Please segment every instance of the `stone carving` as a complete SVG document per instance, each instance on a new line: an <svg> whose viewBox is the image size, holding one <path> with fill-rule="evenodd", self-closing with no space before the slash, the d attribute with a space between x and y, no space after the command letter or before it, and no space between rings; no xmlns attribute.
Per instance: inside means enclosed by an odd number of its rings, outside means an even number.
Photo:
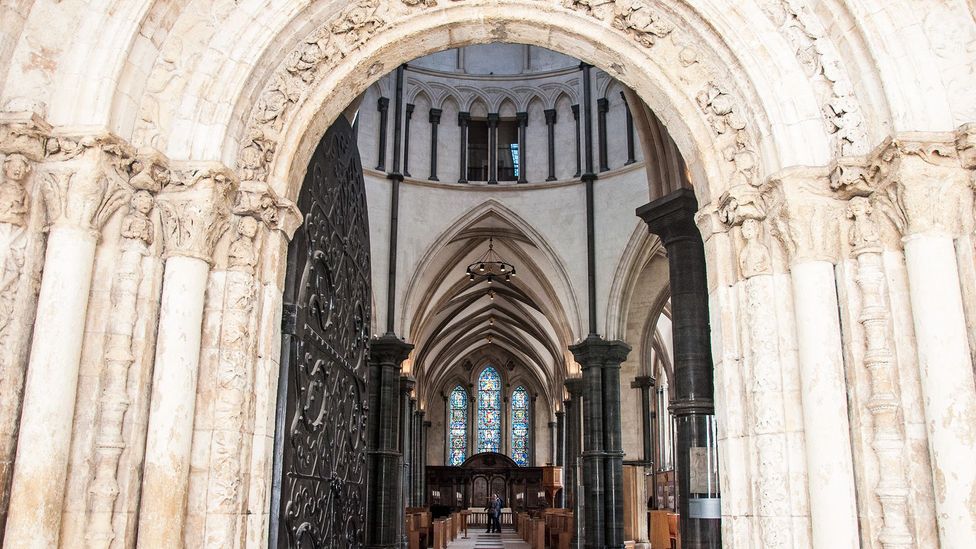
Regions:
<svg viewBox="0 0 976 549"><path fill-rule="evenodd" d="M846 213L849 219L853 220L849 233L849 239L858 268L855 280L861 292L861 312L858 320L863 327L865 345L864 366L870 373L870 396L866 405L873 417L872 447L878 460L878 481L873 490L881 505L883 524L878 538L884 548L906 548L915 546L909 523L908 504L909 489L907 472L908 466L903 456L905 437L901 427L901 408L897 373L893 358L893 346L888 334L889 315L878 227L872 217L873 209L868 198L856 196L850 200Z"/></svg>
<svg viewBox="0 0 976 549"><path fill-rule="evenodd" d="M658 39L667 37L673 30L674 26L662 18L639 0L615 0L613 14L612 24L614 28L627 31L642 45L649 48L653 46Z"/></svg>
<svg viewBox="0 0 976 549"><path fill-rule="evenodd" d="M760 161L746 129L746 122L735 99L714 82L710 82L696 96L696 101L714 131L725 143L722 153L725 160L730 163L732 172L730 186L752 185L759 186L758 161Z"/></svg>
<svg viewBox="0 0 976 549"><path fill-rule="evenodd" d="M956 139L936 134L919 139L897 137L886 141L872 156L870 171L876 191L875 204L883 209L901 234L905 236L928 232L947 234L954 236L973 228L964 226L971 223L973 202L970 174L961 166L957 151Z"/></svg>
<svg viewBox="0 0 976 549"><path fill-rule="evenodd" d="M26 216L28 212L29 198L25 186L25 181L32 170L32 166L25 156L15 153L7 155L3 162L3 180L0 184L0 223L7 223L22 228L26 223Z"/></svg>
<svg viewBox="0 0 976 549"><path fill-rule="evenodd" d="M90 490L90 514L86 539L90 548L108 549L117 535L113 528L114 505L120 492L118 476L119 461L126 445L123 435L123 421L130 404L127 395L129 371L134 361L132 345L133 336L138 317L138 295L143 272L142 262L153 242L155 229L149 216L154 206L153 196L146 190L137 190L132 196L129 210L123 221L121 231L121 250L112 285L110 325L105 345L105 368L102 375L95 443L95 473Z"/></svg>
<svg viewBox="0 0 976 549"><path fill-rule="evenodd" d="M240 189L236 195L233 212L238 215L249 215L263 222L268 229L282 231L289 239L301 223L302 218L300 212L295 204L287 200L278 197L268 185L254 181L246 181L241 184Z"/></svg>
<svg viewBox="0 0 976 549"><path fill-rule="evenodd" d="M91 230L97 233L112 214L116 212L126 201L127 193L120 185L104 176L77 173L71 170L50 172L41 182L41 190L48 227L60 225L74 226Z"/></svg>
<svg viewBox="0 0 976 549"><path fill-rule="evenodd" d="M768 274L772 272L769 250L759 239L761 228L760 222L755 219L745 219L742 224L741 231L745 244L739 254L739 265L741 274L745 279L761 274Z"/></svg>
<svg viewBox="0 0 976 549"><path fill-rule="evenodd" d="M22 115L10 113L0 113L0 154L19 154L33 162L41 161L44 157L47 138L51 131L51 127L37 115L33 113Z"/></svg>
<svg viewBox="0 0 976 549"><path fill-rule="evenodd" d="M158 193L163 186L167 185L170 181L170 176L166 161L162 156L156 153L143 153L130 164L130 172L132 175L129 181L129 186L136 190L144 190L153 193Z"/></svg>
<svg viewBox="0 0 976 549"><path fill-rule="evenodd" d="M255 250L254 239L257 234L258 227L258 223L254 218L248 217L242 217L238 219L237 230L238 236L231 244L229 250L228 268L233 271L245 272L252 275L257 264L257 254Z"/></svg>
<svg viewBox="0 0 976 549"><path fill-rule="evenodd" d="M976 123L968 123L959 127L956 132L955 141L955 145L960 164L964 169L976 170Z"/></svg>
<svg viewBox="0 0 976 549"><path fill-rule="evenodd" d="M158 202L163 228L164 243L167 256L179 255L211 261L216 243L229 226L230 200L237 184L229 172L218 167L205 167L178 172L172 183L159 194Z"/></svg>
<svg viewBox="0 0 976 549"><path fill-rule="evenodd" d="M798 60L803 67L818 93L818 98L827 130L835 138L835 147L837 155L852 155L865 154L868 148L866 125L861 108L854 94L853 86L848 74L841 62L841 58L817 16L810 11L803 0L764 0L761 4L762 9L793 47Z"/></svg>

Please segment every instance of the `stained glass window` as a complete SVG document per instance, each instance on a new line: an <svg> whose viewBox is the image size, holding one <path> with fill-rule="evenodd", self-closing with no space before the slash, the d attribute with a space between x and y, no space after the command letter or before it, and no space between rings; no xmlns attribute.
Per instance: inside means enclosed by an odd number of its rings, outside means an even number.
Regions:
<svg viewBox="0 0 976 549"><path fill-rule="evenodd" d="M467 418L468 400L466 391L459 385L451 392L449 400L449 454L448 465L461 465L467 457Z"/></svg>
<svg viewBox="0 0 976 549"><path fill-rule="evenodd" d="M528 393L524 387L520 386L512 393L512 434L511 438L512 444L512 457L516 464L523 466L528 465L529 412L529 397Z"/></svg>
<svg viewBox="0 0 976 549"><path fill-rule="evenodd" d="M489 365L480 374L478 384L478 452L485 452L490 451L498 452L501 446L501 380L497 371Z"/></svg>

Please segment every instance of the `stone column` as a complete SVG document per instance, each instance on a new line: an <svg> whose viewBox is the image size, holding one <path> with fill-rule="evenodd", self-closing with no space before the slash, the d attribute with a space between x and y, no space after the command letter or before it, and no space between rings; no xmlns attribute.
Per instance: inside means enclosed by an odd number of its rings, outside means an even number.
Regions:
<svg viewBox="0 0 976 549"><path fill-rule="evenodd" d="M237 184L231 172L220 166L205 166L174 172L175 180L160 193L158 203L163 225L165 264L148 424L137 543L140 548L181 546L185 518L189 470L205 295L213 252L217 241L229 227L230 201Z"/></svg>
<svg viewBox="0 0 976 549"><path fill-rule="evenodd" d="M399 531L401 477L399 444L400 412L399 400L401 364L414 347L400 339L394 334L388 333L371 341L369 363L367 444L368 466L366 547L392 549L400 544Z"/></svg>
<svg viewBox="0 0 976 549"><path fill-rule="evenodd" d="M544 112L545 120L547 127L547 148L548 172L547 181L553 181L557 179L555 173L555 125L557 118L557 111L554 109L546 109Z"/></svg>
<svg viewBox="0 0 976 549"><path fill-rule="evenodd" d="M376 168L379 171L386 171L385 161L386 159L387 137L388 116L389 108L389 99L385 97L380 97L377 101L377 108L380 114L380 119L378 135L378 149L377 153L378 161Z"/></svg>
<svg viewBox="0 0 976 549"><path fill-rule="evenodd" d="M575 127L575 148L576 170L574 176L576 178L580 177L582 173L581 158L581 133L580 112L580 108L578 104L571 106Z"/></svg>
<svg viewBox="0 0 976 549"><path fill-rule="evenodd" d="M518 183L526 183L526 161L527 157L526 152L527 143L526 132L528 120L528 112L520 112L515 114L518 125L519 153L519 159L518 166L519 170Z"/></svg>
<svg viewBox="0 0 976 549"><path fill-rule="evenodd" d="M598 125L599 153L599 172L609 171L608 158L607 127L607 116L609 109L609 101L606 97L597 99Z"/></svg>
<svg viewBox="0 0 976 549"><path fill-rule="evenodd" d="M860 546L847 398L847 390L835 274L839 243L839 222L844 212L829 195L829 179L826 170L804 168L775 176L771 180L769 222L788 255L796 324L807 469L807 483L810 500L812 546L816 549L854 549Z"/></svg>
<svg viewBox="0 0 976 549"><path fill-rule="evenodd" d="M416 410L415 413L413 436L414 443L413 464L413 485L412 506L423 506L423 481L425 465L425 453L426 449L424 436L425 410Z"/></svg>
<svg viewBox="0 0 976 549"><path fill-rule="evenodd" d="M128 200L125 167L133 153L117 137L105 134L85 137L54 136L47 144L47 160L55 165L38 177L48 229L47 246L24 394L8 515L4 539L5 547L58 547L75 404L96 246L104 223Z"/></svg>
<svg viewBox="0 0 976 549"><path fill-rule="evenodd" d="M405 107L404 133L403 158L403 170L402 172L405 177L411 177L409 170L409 162L410 132L412 116L416 106L412 104L406 104Z"/></svg>
<svg viewBox="0 0 976 549"><path fill-rule="evenodd" d="M459 160L459 176L458 183L468 183L467 176L468 167L467 163L468 157L468 133L470 118L470 114L466 112L459 112L458 117L458 123L460 127Z"/></svg>
<svg viewBox="0 0 976 549"><path fill-rule="evenodd" d="M624 104L626 117L626 125L625 129L626 133L627 151L627 159L624 165L629 165L636 162L635 153L634 120L632 112L626 99L626 96L622 90L620 96Z"/></svg>
<svg viewBox="0 0 976 549"><path fill-rule="evenodd" d="M566 507L574 510L578 521L580 518L578 512L577 483L578 464L580 451L582 378L567 378L564 384L570 397L564 401L564 407L566 411L566 435L565 476L564 502Z"/></svg>
<svg viewBox="0 0 976 549"><path fill-rule="evenodd" d="M416 385L415 379L409 375L401 375L399 381L400 399L400 428L401 478L398 510L401 548L406 549L408 544L407 533L404 527L405 521L405 509L410 503L410 494L412 479L412 468L413 460L412 443L413 435L412 430L413 410L415 402L411 395Z"/></svg>
<svg viewBox="0 0 976 549"><path fill-rule="evenodd" d="M565 413L564 409L555 411L556 419L556 431L555 452L553 458L553 465L563 468L563 488L557 495L556 501L553 505L561 508L565 506L565 496L567 488L565 456L566 450L566 436Z"/></svg>
<svg viewBox="0 0 976 549"><path fill-rule="evenodd" d="M497 160L498 156L497 143L497 133L499 118L498 113L489 113L487 117L488 135L488 184L497 184Z"/></svg>
<svg viewBox="0 0 976 549"><path fill-rule="evenodd" d="M89 516L86 532L86 546L90 548L108 548L119 533L113 528L116 501L120 492L119 462L126 445L123 430L123 423L129 407L128 384L129 375L134 359L133 339L139 318L138 303L139 289L143 279L143 263L154 241L156 229L151 216L155 205L154 194L170 181L166 158L156 154L142 155L132 167L136 172L130 180L130 187L134 190L128 211L122 223L120 253L111 290L111 315L105 343L104 359L105 367L102 377L98 408L94 453L95 457L94 476L90 490Z"/></svg>
<svg viewBox="0 0 976 549"><path fill-rule="evenodd" d="M653 467L653 445L652 441L653 427L653 414L651 410L651 396L650 392L655 382L654 378L649 376L639 376L634 378L631 384L631 388L639 389L641 393L642 442L643 460L646 467Z"/></svg>
<svg viewBox="0 0 976 549"><path fill-rule="evenodd" d="M550 461L553 465L555 461L556 449L558 443L557 436L557 431L556 427L557 425L555 421L548 421L548 428L550 440L549 448L550 452Z"/></svg>
<svg viewBox="0 0 976 549"><path fill-rule="evenodd" d="M2 113L0 117L0 154L4 154L0 190L0 196L6 197L0 207L0 262L0 501L0 545L7 515L24 384L43 259L43 235L39 229L42 208L32 207L31 193L35 163L43 160L46 140L52 129L45 121L33 113L25 114Z"/></svg>
<svg viewBox="0 0 976 549"><path fill-rule="evenodd" d="M585 525L585 547L618 549L624 547L623 511L622 460L619 375L620 365L632 349L623 341L606 341L596 335L591 335L582 342L570 347L576 361L581 365L582 371L584 449L582 455L585 507L582 519Z"/></svg>
<svg viewBox="0 0 976 549"><path fill-rule="evenodd" d="M713 377L704 248L702 238L694 219L698 206L693 190L681 189L639 208L637 214L646 222L651 233L659 235L667 251L672 297L675 393L670 408L676 424L675 466L678 478L680 524L682 545L685 549L716 548L721 547L720 509L714 415Z"/></svg>
<svg viewBox="0 0 976 549"><path fill-rule="evenodd" d="M429 112L429 120L431 127L430 160L430 175L428 179L434 181L439 181L437 174L438 135L438 129L442 113L442 109L431 108Z"/></svg>
<svg viewBox="0 0 976 549"><path fill-rule="evenodd" d="M427 497L427 484L426 469L428 461L428 450L429 430L433 422L425 420L423 423L422 456L421 497L419 506L428 506Z"/></svg>
<svg viewBox="0 0 976 549"><path fill-rule="evenodd" d="M919 370L930 453L935 482L935 504L940 541L943 547L966 547L976 538L976 515L973 511L973 496L976 492L976 444L973 433L973 423L976 416L976 386L965 321L956 254L953 240L965 231L972 231L973 197L969 172L960 166L951 137L936 134L925 140L895 138L886 143L875 155L872 167L883 203L902 233L919 363Z"/></svg>

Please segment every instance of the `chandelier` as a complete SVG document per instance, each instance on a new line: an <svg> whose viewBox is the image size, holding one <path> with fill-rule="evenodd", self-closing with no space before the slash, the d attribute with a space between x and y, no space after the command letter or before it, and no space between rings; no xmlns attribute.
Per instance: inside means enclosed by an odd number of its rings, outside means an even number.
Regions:
<svg viewBox="0 0 976 549"><path fill-rule="evenodd" d="M466 273L470 281L485 280L490 284L495 280L502 279L505 281L510 281L512 277L516 275L516 269L512 264L505 261L493 250L493 237L490 237L488 249L484 255L478 260L467 266Z"/></svg>

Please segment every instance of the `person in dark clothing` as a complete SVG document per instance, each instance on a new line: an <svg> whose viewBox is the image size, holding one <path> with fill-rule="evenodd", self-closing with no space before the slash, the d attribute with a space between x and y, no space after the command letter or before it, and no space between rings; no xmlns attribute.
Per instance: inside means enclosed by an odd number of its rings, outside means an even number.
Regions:
<svg viewBox="0 0 976 549"><path fill-rule="evenodd" d="M501 529L500 518L503 506L503 502L499 496L495 494L488 510L489 520L489 532L501 533Z"/></svg>

